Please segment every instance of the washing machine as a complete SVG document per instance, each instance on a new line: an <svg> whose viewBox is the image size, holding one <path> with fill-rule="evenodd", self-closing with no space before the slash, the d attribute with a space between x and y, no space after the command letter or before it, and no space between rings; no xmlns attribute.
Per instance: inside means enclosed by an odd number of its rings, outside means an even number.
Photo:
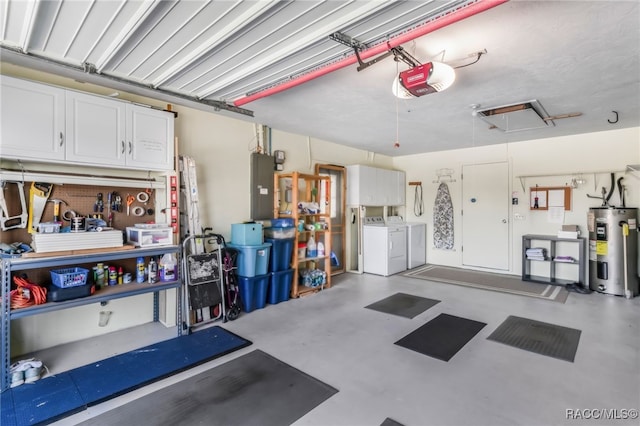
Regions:
<svg viewBox="0 0 640 426"><path fill-rule="evenodd" d="M365 217L363 225L363 272L368 273L387 276L407 270L407 228L405 224L387 224L382 217Z"/></svg>

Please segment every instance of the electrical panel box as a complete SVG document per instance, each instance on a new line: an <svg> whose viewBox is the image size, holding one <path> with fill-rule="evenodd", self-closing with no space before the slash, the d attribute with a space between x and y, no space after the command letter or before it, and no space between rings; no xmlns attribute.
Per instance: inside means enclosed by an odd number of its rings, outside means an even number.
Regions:
<svg viewBox="0 0 640 426"><path fill-rule="evenodd" d="M261 220L273 218L274 200L273 194L274 182L275 164L274 157L270 155L256 153L252 153L251 158L251 220Z"/></svg>

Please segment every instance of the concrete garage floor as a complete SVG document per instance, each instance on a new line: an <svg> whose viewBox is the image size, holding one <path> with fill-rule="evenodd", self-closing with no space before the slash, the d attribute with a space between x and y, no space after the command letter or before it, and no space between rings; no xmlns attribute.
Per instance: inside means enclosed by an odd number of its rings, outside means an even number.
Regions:
<svg viewBox="0 0 640 426"><path fill-rule="evenodd" d="M339 392L298 420L295 425L323 426L334 425L380 425L387 417L405 425L611 425L638 424L637 414L640 407L640 297L629 300L620 297L598 294L585 295L572 293L564 304L538 299L427 281L400 276L382 277L372 275L343 274L335 277L333 288L303 298L266 306L227 323L214 323L252 341L253 345L63 419L55 425L73 425L166 386L221 364L256 349L260 349L336 388ZM518 349L486 339L510 314L583 330L574 363ZM395 345L395 341L444 312L488 324L447 363ZM73 344L51 350L49 359L78 354L69 364L81 365L101 358L99 348L115 345L124 351L176 335L175 331L154 324L98 338L101 344L84 343L74 351ZM364 307L397 292L441 300L438 304L412 319L378 312ZM602 408L618 419L590 418L600 416ZM56 363L61 370L76 366Z"/></svg>

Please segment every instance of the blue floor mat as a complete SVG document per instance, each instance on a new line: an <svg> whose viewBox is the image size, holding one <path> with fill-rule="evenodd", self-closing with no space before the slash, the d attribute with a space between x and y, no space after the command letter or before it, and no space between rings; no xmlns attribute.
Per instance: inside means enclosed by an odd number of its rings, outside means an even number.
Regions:
<svg viewBox="0 0 640 426"><path fill-rule="evenodd" d="M30 384L24 384L3 393L3 399L5 394L12 394L13 406L6 411L4 406L2 410L1 424L5 426L5 416L12 417L15 425L31 425L52 422L61 418L86 409L84 402L70 375L66 372L45 378Z"/></svg>
<svg viewBox="0 0 640 426"><path fill-rule="evenodd" d="M135 389L250 345L252 343L218 326L214 326L194 333L154 344L36 381L32 384L25 384L2 392L0 422L2 426L46 424L83 410L90 406L118 396Z"/></svg>

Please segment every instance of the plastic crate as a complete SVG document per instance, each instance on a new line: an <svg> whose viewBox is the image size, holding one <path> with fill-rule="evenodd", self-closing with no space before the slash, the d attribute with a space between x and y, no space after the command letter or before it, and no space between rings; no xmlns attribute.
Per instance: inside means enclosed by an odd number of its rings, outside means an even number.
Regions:
<svg viewBox="0 0 640 426"><path fill-rule="evenodd" d="M83 268L75 267L73 268L68 268L56 270L51 270L50 272L52 283L57 287L62 288L66 288L80 286L87 284L88 270Z"/></svg>

